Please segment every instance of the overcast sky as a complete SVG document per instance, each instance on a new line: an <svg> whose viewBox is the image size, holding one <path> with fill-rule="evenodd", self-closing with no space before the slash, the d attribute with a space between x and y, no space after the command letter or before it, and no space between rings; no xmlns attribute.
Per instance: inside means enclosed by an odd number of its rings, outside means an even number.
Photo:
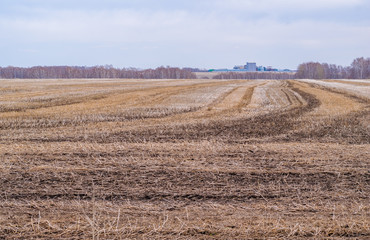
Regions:
<svg viewBox="0 0 370 240"><path fill-rule="evenodd" d="M213 68L231 68L235 65L241 65L248 61L255 62L260 65L295 69L300 62L315 61L333 63L341 65L349 65L355 57L370 57L370 0L176 0L0 0L0 66L71 65L87 66L111 64L116 67L127 67L150 68L162 66Z"/></svg>

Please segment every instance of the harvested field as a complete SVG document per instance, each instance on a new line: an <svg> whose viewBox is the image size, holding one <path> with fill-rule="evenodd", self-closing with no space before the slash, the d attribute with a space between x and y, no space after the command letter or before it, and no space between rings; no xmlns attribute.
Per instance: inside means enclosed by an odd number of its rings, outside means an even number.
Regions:
<svg viewBox="0 0 370 240"><path fill-rule="evenodd" d="M261 239L270 238L293 239L332 238L370 239L370 94L368 81L268 80L77 80L0 80L0 239Z"/></svg>
<svg viewBox="0 0 370 240"><path fill-rule="evenodd" d="M350 94L360 98L365 98L363 99L369 100L370 98L370 80L301 80L312 84L320 85L318 86L326 87L341 93Z"/></svg>

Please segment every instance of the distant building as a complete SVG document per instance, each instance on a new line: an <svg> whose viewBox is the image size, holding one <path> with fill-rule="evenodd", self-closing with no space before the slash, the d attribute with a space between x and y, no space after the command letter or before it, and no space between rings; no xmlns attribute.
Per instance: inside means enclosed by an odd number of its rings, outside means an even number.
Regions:
<svg viewBox="0 0 370 240"><path fill-rule="evenodd" d="M271 66L267 66L266 69L266 71L273 72L271 71L275 72L280 71L278 69L274 68Z"/></svg>
<svg viewBox="0 0 370 240"><path fill-rule="evenodd" d="M258 65L254 62L247 62L246 65L236 65L232 68L234 69L210 69L207 71L212 72L297 72L289 69L285 69L279 70L281 69L274 68L271 66L266 66L268 67L262 66L256 66Z"/></svg>
<svg viewBox="0 0 370 240"><path fill-rule="evenodd" d="M251 63L247 62L245 66L246 71L250 71L253 72L257 70L257 66L256 63Z"/></svg>
<svg viewBox="0 0 370 240"><path fill-rule="evenodd" d="M238 70L245 69L245 66L241 65L237 65L236 66L235 65L233 69L235 70Z"/></svg>

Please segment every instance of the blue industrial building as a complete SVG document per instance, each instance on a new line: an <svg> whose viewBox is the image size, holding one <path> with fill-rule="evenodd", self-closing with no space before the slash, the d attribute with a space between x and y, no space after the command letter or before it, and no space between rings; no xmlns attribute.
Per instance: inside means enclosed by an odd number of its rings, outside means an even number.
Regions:
<svg viewBox="0 0 370 240"><path fill-rule="evenodd" d="M256 63L253 63L247 62L245 66L246 71L252 72L257 71L257 67Z"/></svg>
<svg viewBox="0 0 370 240"><path fill-rule="evenodd" d="M258 65L254 62L247 62L246 65L237 65L232 69L212 69L208 71L227 72L294 72L294 71L287 69L281 70L274 68L270 66L265 67L263 66L256 66Z"/></svg>
<svg viewBox="0 0 370 240"><path fill-rule="evenodd" d="M233 68L235 70L244 71L253 72L257 71L257 67L256 63L248 62L247 61L246 65L238 65Z"/></svg>

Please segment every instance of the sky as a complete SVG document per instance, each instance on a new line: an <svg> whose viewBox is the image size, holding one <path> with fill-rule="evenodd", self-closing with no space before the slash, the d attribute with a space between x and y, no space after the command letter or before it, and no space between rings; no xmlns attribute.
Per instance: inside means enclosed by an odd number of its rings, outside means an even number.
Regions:
<svg viewBox="0 0 370 240"><path fill-rule="evenodd" d="M235 65L243 65L247 62L255 62L259 65L276 67L282 69L296 69L300 63L311 61L324 62L347 66L357 57L370 57L370 0L176 0L0 0L0 67L17 66L21 67L62 65L79 66L111 65L118 67L154 68L161 66L209 68L231 68Z"/></svg>

